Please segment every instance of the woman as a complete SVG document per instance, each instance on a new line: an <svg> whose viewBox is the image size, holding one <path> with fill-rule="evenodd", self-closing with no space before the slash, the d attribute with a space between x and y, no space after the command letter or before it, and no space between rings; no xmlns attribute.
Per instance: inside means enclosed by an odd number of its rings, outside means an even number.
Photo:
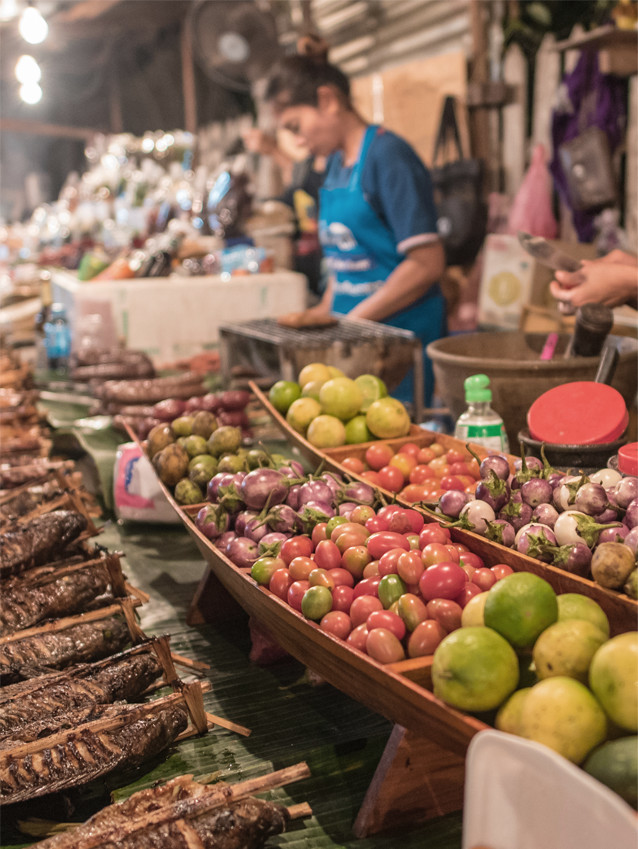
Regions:
<svg viewBox="0 0 638 849"><path fill-rule="evenodd" d="M329 156L326 174L319 198L319 235L328 272L328 285L320 303L307 313L310 321L328 313L378 321L414 332L424 345L425 403L430 407L434 380L431 365L425 356L425 345L445 334L445 303L437 282L445 266L443 248L436 231L436 215L429 173L412 148L404 140L376 125L368 125L352 106L348 77L325 60L325 52L318 56L292 56L284 59L269 80L265 98L273 104L279 125L291 131L314 156ZM408 375L392 394L404 401L412 399L412 375Z"/></svg>

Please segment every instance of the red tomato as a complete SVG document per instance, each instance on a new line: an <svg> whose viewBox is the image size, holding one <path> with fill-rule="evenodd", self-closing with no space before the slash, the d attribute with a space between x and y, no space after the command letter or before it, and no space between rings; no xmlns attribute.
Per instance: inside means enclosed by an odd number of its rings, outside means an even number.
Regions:
<svg viewBox="0 0 638 849"><path fill-rule="evenodd" d="M472 457L466 450L455 448L450 448L445 454L447 462L450 464L463 462L464 463Z"/></svg>
<svg viewBox="0 0 638 849"><path fill-rule="evenodd" d="M380 486L391 492L398 492L403 486L405 482L405 476L399 469L394 466L387 465L381 468L379 471Z"/></svg>
<svg viewBox="0 0 638 849"><path fill-rule="evenodd" d="M399 497L403 500L412 504L427 501L429 497L430 490L424 486L419 484L409 484L399 491Z"/></svg>
<svg viewBox="0 0 638 849"><path fill-rule="evenodd" d="M304 556L297 556L289 564L289 570L294 582L295 581L307 580L309 575L316 567L316 563L312 558Z"/></svg>
<svg viewBox="0 0 638 849"><path fill-rule="evenodd" d="M367 628L364 622L352 630L346 639L346 643L352 647L366 654L366 642L368 634Z"/></svg>
<svg viewBox="0 0 638 849"><path fill-rule="evenodd" d="M482 558L472 552L468 551L464 551L460 553L460 559L459 561L460 565L469 565L476 569L484 567L484 562Z"/></svg>
<svg viewBox="0 0 638 849"><path fill-rule="evenodd" d="M322 568L315 568L310 573L307 579L311 587L312 586L321 586L326 587L331 590L333 590L335 586L334 580L328 571Z"/></svg>
<svg viewBox="0 0 638 849"><path fill-rule="evenodd" d="M368 520L376 515L374 509L368 505L356 505L352 511L349 518L351 522L358 524L364 525Z"/></svg>
<svg viewBox="0 0 638 849"><path fill-rule="evenodd" d="M467 575L458 564L451 562L442 562L425 569L419 580L419 589L423 598L429 601L435 599L455 599L461 592L467 580Z"/></svg>
<svg viewBox="0 0 638 849"><path fill-rule="evenodd" d="M409 476L410 483L417 484L422 484L427 480L431 480L436 477L434 470L427 465L423 464L419 464L413 468Z"/></svg>
<svg viewBox="0 0 638 849"><path fill-rule="evenodd" d="M468 547L461 543L453 542L450 539L447 544L454 548L458 552L459 556L468 551Z"/></svg>
<svg viewBox="0 0 638 849"><path fill-rule="evenodd" d="M442 527L437 523L429 523L424 525L419 534L420 544L423 549L427 544L432 543L447 544L450 539L450 533L448 529Z"/></svg>
<svg viewBox="0 0 638 849"><path fill-rule="evenodd" d="M370 469L377 471L387 465L394 454L393 449L386 443L378 442L369 446L365 453L365 459Z"/></svg>
<svg viewBox="0 0 638 849"><path fill-rule="evenodd" d="M332 591L332 596L333 600L332 609L349 613L354 597L354 591L352 587L343 584L334 587Z"/></svg>
<svg viewBox="0 0 638 849"><path fill-rule="evenodd" d="M416 458L418 454L421 449L416 443L409 442L405 443L399 448L398 453L403 453L408 454Z"/></svg>
<svg viewBox="0 0 638 849"><path fill-rule="evenodd" d="M417 464L415 458L407 454L399 454L394 455L390 460L388 465L398 468L402 474L405 481L408 479L411 472ZM383 469L379 471L380 476L383 474Z"/></svg>
<svg viewBox="0 0 638 849"><path fill-rule="evenodd" d="M478 482L470 475L458 474L457 479L463 483L464 489L469 486L475 486Z"/></svg>
<svg viewBox="0 0 638 849"><path fill-rule="evenodd" d="M335 568L341 565L341 553L336 544L330 540L325 539L319 542L315 549L314 556L314 560L317 567L326 570Z"/></svg>
<svg viewBox="0 0 638 849"><path fill-rule="evenodd" d="M366 625L369 632L377 628L385 628L390 631L396 636L398 640L402 640L406 632L406 628L405 624L399 615L390 611L382 610L378 610L371 612L366 621Z"/></svg>
<svg viewBox="0 0 638 849"><path fill-rule="evenodd" d="M293 579L288 570L284 568L280 568L272 574L269 584L269 590L274 594L283 600L287 599L288 590L293 581Z"/></svg>
<svg viewBox="0 0 638 849"><path fill-rule="evenodd" d="M408 641L408 654L410 658L432 655L442 639L446 636L447 632L435 619L427 619L420 622L414 629Z"/></svg>
<svg viewBox="0 0 638 849"><path fill-rule="evenodd" d="M378 586L381 579L379 576L369 578L365 578L357 583L354 588L354 594L355 598L364 595L370 595L378 597Z"/></svg>
<svg viewBox="0 0 638 849"><path fill-rule="evenodd" d="M364 567L363 572L363 578L365 579L369 578L376 577L380 578L379 571L379 560L372 560Z"/></svg>
<svg viewBox="0 0 638 849"><path fill-rule="evenodd" d="M297 580L290 584L287 595L288 604L296 610L301 612L301 606L303 597L306 591L311 587L307 580Z"/></svg>
<svg viewBox="0 0 638 849"><path fill-rule="evenodd" d="M386 550L379 559L378 575L383 576L389 574L397 574L397 562L400 554L407 553L403 547L399 547Z"/></svg>
<svg viewBox="0 0 638 849"><path fill-rule="evenodd" d="M373 559L378 559L387 551L393 548L402 548L409 551L410 546L404 535L387 531L382 531L372 534L366 541L367 548Z"/></svg>
<svg viewBox="0 0 638 849"><path fill-rule="evenodd" d="M326 533L327 523L325 522L321 522L314 526L311 536L311 540L315 548L320 541L327 539Z"/></svg>
<svg viewBox="0 0 638 849"><path fill-rule="evenodd" d="M433 459L437 456L431 447L422 447L417 456L417 460L418 464L427 465Z"/></svg>
<svg viewBox="0 0 638 849"><path fill-rule="evenodd" d="M476 567L460 561L459 566L465 571L467 575L469 580L471 581L474 573L476 571Z"/></svg>
<svg viewBox="0 0 638 849"><path fill-rule="evenodd" d="M334 527L330 535L330 539L335 544L340 536L348 533L357 535L359 541L357 544L364 542L370 535L370 531L365 526L355 522L347 521Z"/></svg>
<svg viewBox="0 0 638 849"><path fill-rule="evenodd" d="M405 623L408 630L413 631L419 623L427 618L427 611L425 603L414 591L410 591L403 594L396 602L396 611L401 617Z"/></svg>
<svg viewBox="0 0 638 849"><path fill-rule="evenodd" d="M349 531L339 536L336 541L336 545L341 554L349 548L361 545L365 545L367 538L363 538L359 533ZM361 525L359 527L364 528Z"/></svg>
<svg viewBox="0 0 638 849"><path fill-rule="evenodd" d="M411 508L404 508L401 515L408 521L409 527L406 533L419 534L424 526L425 519L421 513ZM392 521L390 524L390 530L392 530Z"/></svg>
<svg viewBox="0 0 638 849"><path fill-rule="evenodd" d="M469 477L470 479L474 479L469 470L467 463L463 462L455 462L450 464L450 474L460 476L464 478Z"/></svg>
<svg viewBox="0 0 638 849"><path fill-rule="evenodd" d="M458 550L455 545L449 543L445 546L449 554L449 560L459 564L460 554Z"/></svg>
<svg viewBox="0 0 638 849"><path fill-rule="evenodd" d="M351 572L340 566L328 570L334 582L335 586L345 585L349 587L354 587L354 577Z"/></svg>
<svg viewBox="0 0 638 849"><path fill-rule="evenodd" d="M408 541L410 546L410 550L416 550L420 551L419 535L415 533L409 533L405 535L406 540Z"/></svg>
<svg viewBox="0 0 638 849"><path fill-rule="evenodd" d="M352 456L353 457L347 457L340 461L343 467L356 474L360 474L365 471L366 468L364 462L360 458Z"/></svg>
<svg viewBox="0 0 638 849"><path fill-rule="evenodd" d="M334 609L324 615L319 624L320 629L344 641L352 629L352 623L348 614L338 609Z"/></svg>
<svg viewBox="0 0 638 849"><path fill-rule="evenodd" d="M377 471L371 470L367 470L361 473L361 478L371 485L376 486L380 486L381 484L379 476Z"/></svg>
<svg viewBox="0 0 638 849"><path fill-rule="evenodd" d="M431 566L437 563L450 561L450 554L446 545L439 543L427 543L422 551L422 557L424 565L427 567Z"/></svg>
<svg viewBox="0 0 638 849"><path fill-rule="evenodd" d="M459 595L455 600L463 609L471 599L482 592L481 588L472 582L468 581Z"/></svg>
<svg viewBox="0 0 638 849"><path fill-rule="evenodd" d="M446 453L446 449L438 442L434 442L429 446L431 451L434 452L435 457L441 457Z"/></svg>
<svg viewBox="0 0 638 849"><path fill-rule="evenodd" d="M309 557L313 550L313 544L311 539L306 536L297 535L289 538L283 542L279 555L288 565L296 556L304 556Z"/></svg>
<svg viewBox="0 0 638 849"><path fill-rule="evenodd" d="M497 579L499 580L505 577L510 574L512 574L514 570L506 564L499 563L491 567L492 572L496 575Z"/></svg>
<svg viewBox="0 0 638 849"><path fill-rule="evenodd" d="M406 584L410 585L417 584L424 570L424 565L421 556L420 550L412 550L407 552L401 550L396 562L396 572Z"/></svg>
<svg viewBox="0 0 638 849"><path fill-rule="evenodd" d="M462 609L456 601L443 598L437 598L428 602L427 607L428 618L435 619L448 633L461 627L461 623Z"/></svg>
<svg viewBox="0 0 638 849"><path fill-rule="evenodd" d="M454 490L463 491L465 486L461 480L454 475L450 474L443 477L442 478L440 483L441 489L445 491Z"/></svg>
<svg viewBox="0 0 638 849"><path fill-rule="evenodd" d="M478 481L480 478L480 464L477 459L472 457L471 459L466 462L470 475Z"/></svg>
<svg viewBox="0 0 638 849"><path fill-rule="evenodd" d="M475 569L475 571L472 580L482 591L487 591L497 582L498 578L492 569L485 567Z"/></svg>
<svg viewBox="0 0 638 849"><path fill-rule="evenodd" d="M384 531L388 530L388 519L384 516L379 515L377 514L371 518L366 521L365 526L371 533L375 533L380 531Z"/></svg>
<svg viewBox="0 0 638 849"><path fill-rule="evenodd" d="M366 622L370 614L374 611L382 611L383 607L381 602L377 596L367 595L363 595L353 599L350 608L349 614L354 626L357 626Z"/></svg>
<svg viewBox="0 0 638 849"><path fill-rule="evenodd" d="M345 569L357 580L362 577L364 568L372 559L365 545L357 545L349 548L344 551L341 557L341 566Z"/></svg>
<svg viewBox="0 0 638 849"><path fill-rule="evenodd" d="M369 631L366 641L366 653L375 660L384 664L397 662L405 658L405 653L402 644L390 630L383 628L376 628L372 631Z"/></svg>
<svg viewBox="0 0 638 849"><path fill-rule="evenodd" d="M404 508L400 505L396 503L393 503L382 506L377 512L377 516L382 518L387 521L394 513L402 511Z"/></svg>

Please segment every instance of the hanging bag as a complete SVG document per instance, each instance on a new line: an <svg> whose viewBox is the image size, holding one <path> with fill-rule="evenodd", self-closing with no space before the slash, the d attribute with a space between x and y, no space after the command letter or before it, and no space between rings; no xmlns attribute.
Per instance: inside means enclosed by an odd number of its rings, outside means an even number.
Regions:
<svg viewBox="0 0 638 849"><path fill-rule="evenodd" d="M482 198L483 164L481 160L464 158L455 112L455 98L449 95L445 100L434 148L431 172L438 215L437 227L444 246L448 265L464 265L472 263L481 247L486 233L487 219L487 207ZM455 157L438 166L439 158L444 158L446 145L452 141Z"/></svg>

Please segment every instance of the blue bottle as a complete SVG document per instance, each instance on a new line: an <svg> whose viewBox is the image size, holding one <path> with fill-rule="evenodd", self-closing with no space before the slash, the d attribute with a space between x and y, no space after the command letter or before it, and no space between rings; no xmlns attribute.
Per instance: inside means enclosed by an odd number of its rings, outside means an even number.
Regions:
<svg viewBox="0 0 638 849"><path fill-rule="evenodd" d="M52 303L48 319L44 326L45 336L45 345L47 357L47 366L49 370L62 374L66 374L68 370L71 348L71 334L64 306L59 303Z"/></svg>

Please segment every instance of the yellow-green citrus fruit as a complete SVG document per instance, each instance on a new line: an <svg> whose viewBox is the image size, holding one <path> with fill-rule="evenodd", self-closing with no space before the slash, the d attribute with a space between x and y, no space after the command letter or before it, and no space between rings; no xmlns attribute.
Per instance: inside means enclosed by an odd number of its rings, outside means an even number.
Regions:
<svg viewBox="0 0 638 849"><path fill-rule="evenodd" d="M556 622L544 630L535 642L532 655L539 680L556 676L566 676L574 678L586 684L591 660L596 652L606 640L606 636L593 623L583 620L572 619Z"/></svg>
<svg viewBox="0 0 638 849"><path fill-rule="evenodd" d="M304 434L310 424L321 412L320 404L312 398L300 398L292 402L286 414L286 420L291 427L299 433Z"/></svg>
<svg viewBox="0 0 638 849"><path fill-rule="evenodd" d="M484 623L503 636L517 649L532 647L543 630L556 621L558 616L558 605L555 591L548 582L534 574L526 572L519 572L509 575L499 581L489 590L484 609Z"/></svg>
<svg viewBox="0 0 638 849"><path fill-rule="evenodd" d="M396 438L407 435L410 429L410 418L403 404L397 399L390 397L386 397L375 401L370 405L366 413L367 424L371 432L378 438L383 439Z"/></svg>
<svg viewBox="0 0 638 849"><path fill-rule="evenodd" d="M591 662L589 672L589 686L607 714L618 726L633 733L638 732L638 632L632 631L617 635L602 645L595 654Z"/></svg>
<svg viewBox="0 0 638 849"><path fill-rule="evenodd" d="M292 381L280 380L273 384L269 392L269 399L271 404L280 414L285 415L293 402L301 397L301 388L299 384Z"/></svg>
<svg viewBox="0 0 638 849"><path fill-rule="evenodd" d="M360 408L363 398L360 390L352 379L345 377L335 377L325 382L322 386L319 393L319 400L324 414L335 416L343 421L347 421L357 414Z"/></svg>
<svg viewBox="0 0 638 849"><path fill-rule="evenodd" d="M346 437L344 424L341 420L333 416L322 414L313 419L310 423L306 433L306 437L309 442L316 447L323 448L337 447L345 444Z"/></svg>

